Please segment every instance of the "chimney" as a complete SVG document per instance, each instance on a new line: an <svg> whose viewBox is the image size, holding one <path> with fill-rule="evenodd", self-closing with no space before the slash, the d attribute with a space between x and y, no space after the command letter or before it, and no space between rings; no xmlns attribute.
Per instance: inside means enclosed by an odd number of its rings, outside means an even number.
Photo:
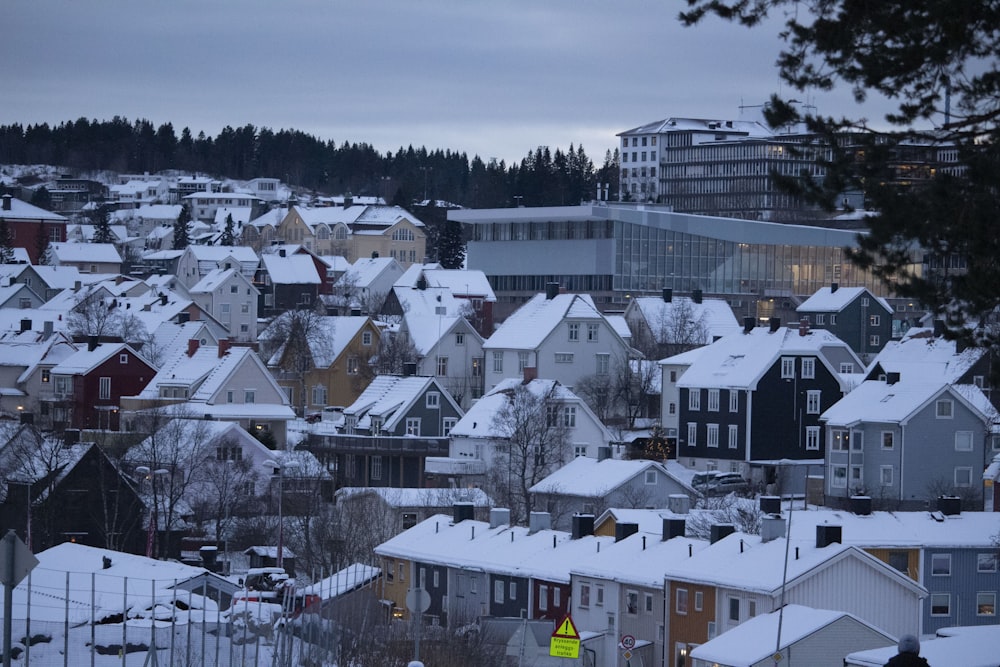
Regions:
<svg viewBox="0 0 1000 667"><path fill-rule="evenodd" d="M371 259L374 259L379 258L379 252L377 251L372 251L371 255Z"/></svg>
<svg viewBox="0 0 1000 667"><path fill-rule="evenodd" d="M231 346L231 341L227 338L223 338L218 341L218 357L220 358L224 356L229 350Z"/></svg>
<svg viewBox="0 0 1000 667"><path fill-rule="evenodd" d="M50 338L54 331L54 325L53 321L43 321L43 340Z"/></svg>
<svg viewBox="0 0 1000 667"><path fill-rule="evenodd" d="M542 530L547 530L551 529L551 515L547 512L531 512L529 518L529 535L534 534Z"/></svg>
<svg viewBox="0 0 1000 667"><path fill-rule="evenodd" d="M871 514L872 510L872 500L870 496L855 495L850 497L850 508L853 513L859 516L867 516Z"/></svg>
<svg viewBox="0 0 1000 667"><path fill-rule="evenodd" d="M217 572L217 564L218 546L203 546L199 548L199 553L204 568L212 572Z"/></svg>
<svg viewBox="0 0 1000 667"><path fill-rule="evenodd" d="M695 289L692 293L692 301L696 304L701 304L703 300L703 291L700 289Z"/></svg>
<svg viewBox="0 0 1000 667"><path fill-rule="evenodd" d="M177 324L182 324L186 323L190 321L190 312L186 311L182 311L177 314Z"/></svg>
<svg viewBox="0 0 1000 667"><path fill-rule="evenodd" d="M686 520L683 518L663 518L662 523L662 540L666 541L675 537L685 537L686 533Z"/></svg>
<svg viewBox="0 0 1000 667"><path fill-rule="evenodd" d="M743 317L743 334L749 334L755 327L755 319L752 317Z"/></svg>
<svg viewBox="0 0 1000 667"><path fill-rule="evenodd" d="M735 528L733 524L712 524L710 531L710 543L713 544L727 536L735 532Z"/></svg>
<svg viewBox="0 0 1000 667"><path fill-rule="evenodd" d="M769 329L770 333L775 333L779 330L781 326L781 322L780 318L776 317L769 317Z"/></svg>
<svg viewBox="0 0 1000 667"><path fill-rule="evenodd" d="M457 524L465 520L472 520L474 517L474 505L470 502L455 502L453 505L453 522Z"/></svg>
<svg viewBox="0 0 1000 667"><path fill-rule="evenodd" d="M82 281L76 280L73 287L74 292L78 292L82 287Z"/></svg>
<svg viewBox="0 0 1000 667"><path fill-rule="evenodd" d="M3 197L3 202L2 206L3 210L8 211L12 210L12 196L6 193Z"/></svg>
<svg viewBox="0 0 1000 667"><path fill-rule="evenodd" d="M420 276L416 282L416 289L423 291L427 289L428 285L426 278L424 276Z"/></svg>
<svg viewBox="0 0 1000 667"><path fill-rule="evenodd" d="M76 444L80 441L80 429L64 429L63 442L64 446L68 447L72 446Z"/></svg>
<svg viewBox="0 0 1000 667"><path fill-rule="evenodd" d="M836 282L832 282L831 285L831 294L836 292L839 288L839 284Z"/></svg>
<svg viewBox="0 0 1000 667"><path fill-rule="evenodd" d="M32 319L21 319L20 324L20 332L26 332L32 329Z"/></svg>
<svg viewBox="0 0 1000 667"><path fill-rule="evenodd" d="M405 362L402 364L403 370L403 376L408 377L412 376L416 374L416 366L417 366L415 362Z"/></svg>
<svg viewBox="0 0 1000 667"><path fill-rule="evenodd" d="M490 511L489 518L490 528L493 529L510 524L510 509L504 508L492 508Z"/></svg>
<svg viewBox="0 0 1000 667"><path fill-rule="evenodd" d="M197 339L189 339L187 349L187 356L192 358L198 350L200 346L200 341Z"/></svg>
<svg viewBox="0 0 1000 667"><path fill-rule="evenodd" d="M677 494L670 494L668 497L668 510L675 514L688 514L690 510L691 499L686 493L679 493Z"/></svg>
<svg viewBox="0 0 1000 667"><path fill-rule="evenodd" d="M526 384L530 383L533 380L537 379L537 367L525 366L523 369L523 383Z"/></svg>
<svg viewBox="0 0 1000 667"><path fill-rule="evenodd" d="M668 303L672 302L672 288L662 288L662 296L664 303Z"/></svg>
<svg viewBox="0 0 1000 667"><path fill-rule="evenodd" d="M784 518L777 514L769 514L762 517L761 524L761 536L762 542L768 542L778 538L782 538L786 536L786 523Z"/></svg>
<svg viewBox="0 0 1000 667"><path fill-rule="evenodd" d="M777 496L761 496L759 502L760 511L764 514L780 514L781 510L781 499Z"/></svg>
<svg viewBox="0 0 1000 667"><path fill-rule="evenodd" d="M546 299L551 300L555 298L559 293L560 289L560 284L555 282L551 282L546 284Z"/></svg>
<svg viewBox="0 0 1000 667"><path fill-rule="evenodd" d="M572 539L579 539L583 537L593 535L594 531L594 524L595 518L593 514L575 514L572 518Z"/></svg>
<svg viewBox="0 0 1000 667"><path fill-rule="evenodd" d="M282 258L286 257L286 249L282 247L283 248L279 248L278 255Z"/></svg>
<svg viewBox="0 0 1000 667"><path fill-rule="evenodd" d="M639 527L637 523L619 522L615 524L615 542L618 542L638 532Z"/></svg>
<svg viewBox="0 0 1000 667"><path fill-rule="evenodd" d="M809 333L810 327L810 323L808 317L801 317L799 321L799 325L798 330L800 336L805 336Z"/></svg>
<svg viewBox="0 0 1000 667"><path fill-rule="evenodd" d="M166 294L161 294L159 298L161 307L162 306L166 306L168 302L168 298Z"/></svg>
<svg viewBox="0 0 1000 667"><path fill-rule="evenodd" d="M99 343L99 336L95 335L88 335L88 351L94 351Z"/></svg>
<svg viewBox="0 0 1000 667"><path fill-rule="evenodd" d="M842 543L842 527L838 525L816 525L816 548L823 548L835 543Z"/></svg>
<svg viewBox="0 0 1000 667"><path fill-rule="evenodd" d="M961 498L958 496L939 496L937 499L937 507L938 511L945 516L955 516L960 515L961 509Z"/></svg>
<svg viewBox="0 0 1000 667"><path fill-rule="evenodd" d="M885 378L886 376L886 385L893 385L899 382L901 378L900 372L887 372Z"/></svg>
<svg viewBox="0 0 1000 667"><path fill-rule="evenodd" d="M602 461L611 458L611 446L599 446L597 449L597 460Z"/></svg>

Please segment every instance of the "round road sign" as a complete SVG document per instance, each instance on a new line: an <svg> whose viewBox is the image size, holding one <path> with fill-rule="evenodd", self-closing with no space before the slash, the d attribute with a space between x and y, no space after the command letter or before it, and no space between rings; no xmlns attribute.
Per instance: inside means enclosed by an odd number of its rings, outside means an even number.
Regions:
<svg viewBox="0 0 1000 667"><path fill-rule="evenodd" d="M634 636L630 635L624 635L621 639L621 646L626 649L631 649L635 647L636 641Z"/></svg>
<svg viewBox="0 0 1000 667"><path fill-rule="evenodd" d="M426 612L430 605L431 600L430 595L425 589L418 588L408 590L406 597L406 605L408 610L413 613L422 613Z"/></svg>

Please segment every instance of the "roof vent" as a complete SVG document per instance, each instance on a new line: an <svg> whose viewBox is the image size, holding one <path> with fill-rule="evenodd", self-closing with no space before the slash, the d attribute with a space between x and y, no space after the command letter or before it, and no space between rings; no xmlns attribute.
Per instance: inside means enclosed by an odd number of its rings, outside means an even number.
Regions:
<svg viewBox="0 0 1000 667"><path fill-rule="evenodd" d="M662 288L662 298L665 303L670 303L672 300L672 288Z"/></svg>
<svg viewBox="0 0 1000 667"><path fill-rule="evenodd" d="M735 532L735 528L733 524L715 524L711 526L710 533L710 543L713 544L727 536Z"/></svg>
<svg viewBox="0 0 1000 667"><path fill-rule="evenodd" d="M686 531L686 519L682 518L664 518L662 521L662 540L666 541L675 537L685 537Z"/></svg>
<svg viewBox="0 0 1000 667"><path fill-rule="evenodd" d="M490 528L493 529L501 526L510 524L510 509L506 508L492 508L490 511Z"/></svg>
<svg viewBox="0 0 1000 667"><path fill-rule="evenodd" d="M870 496L855 495L850 497L850 508L853 513L860 516L867 516L871 514L872 510L872 500Z"/></svg>
<svg viewBox="0 0 1000 667"><path fill-rule="evenodd" d="M755 327L755 319L752 317L743 317L743 330L744 334L749 334Z"/></svg>
<svg viewBox="0 0 1000 667"><path fill-rule="evenodd" d="M595 518L593 514L575 514L572 518L572 539L579 539L583 537L593 535L594 531L594 524Z"/></svg>
<svg viewBox="0 0 1000 667"><path fill-rule="evenodd" d="M626 523L620 522L615 524L615 541L618 542L638 532L639 527L637 523Z"/></svg>
<svg viewBox="0 0 1000 667"><path fill-rule="evenodd" d="M472 520L474 517L474 505L470 502L455 502L453 505L453 519L456 524L466 520Z"/></svg>
<svg viewBox="0 0 1000 667"><path fill-rule="evenodd" d="M762 542L768 542L778 538L782 538L786 536L786 523L784 518L777 514L769 514L761 518L761 536Z"/></svg>
<svg viewBox="0 0 1000 667"><path fill-rule="evenodd" d="M551 529L551 515L547 512L531 512L529 519L529 534L533 534L543 530L547 530Z"/></svg>
<svg viewBox="0 0 1000 667"><path fill-rule="evenodd" d="M816 548L821 549L835 543L842 543L842 527L838 525L816 525Z"/></svg>
<svg viewBox="0 0 1000 667"><path fill-rule="evenodd" d="M560 284L556 282L551 282L546 284L546 299L551 300L555 298L559 293L560 289Z"/></svg>
<svg viewBox="0 0 1000 667"><path fill-rule="evenodd" d="M960 514L961 510L961 498L958 496L939 496L937 499L937 508L940 513L946 516L956 516Z"/></svg>
<svg viewBox="0 0 1000 667"><path fill-rule="evenodd" d="M781 319L777 317L770 317L769 320L769 329L770 333L776 333L780 329L781 325Z"/></svg>

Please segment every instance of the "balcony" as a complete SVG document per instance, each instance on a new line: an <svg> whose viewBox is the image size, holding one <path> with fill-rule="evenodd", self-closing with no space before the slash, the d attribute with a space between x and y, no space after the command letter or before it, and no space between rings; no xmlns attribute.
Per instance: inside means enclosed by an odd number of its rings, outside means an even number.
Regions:
<svg viewBox="0 0 1000 667"><path fill-rule="evenodd" d="M316 439L315 444L309 447L314 453L325 452L333 452L351 454L361 453L370 454L388 454L422 456L447 456L449 449L449 438L430 438L407 436L371 436L338 434L321 436Z"/></svg>

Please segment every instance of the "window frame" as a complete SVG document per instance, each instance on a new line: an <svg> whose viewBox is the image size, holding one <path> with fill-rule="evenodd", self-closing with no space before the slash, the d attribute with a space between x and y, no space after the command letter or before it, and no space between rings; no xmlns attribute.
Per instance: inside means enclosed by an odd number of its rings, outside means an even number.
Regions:
<svg viewBox="0 0 1000 667"><path fill-rule="evenodd" d="M932 577L950 577L952 573L952 558L950 553L932 553L930 556L930 572Z"/></svg>
<svg viewBox="0 0 1000 667"><path fill-rule="evenodd" d="M815 358L811 357L803 357L801 360L801 377L804 379L815 379Z"/></svg>
<svg viewBox="0 0 1000 667"><path fill-rule="evenodd" d="M780 358L780 379L794 379L795 375L795 357L786 356Z"/></svg>

